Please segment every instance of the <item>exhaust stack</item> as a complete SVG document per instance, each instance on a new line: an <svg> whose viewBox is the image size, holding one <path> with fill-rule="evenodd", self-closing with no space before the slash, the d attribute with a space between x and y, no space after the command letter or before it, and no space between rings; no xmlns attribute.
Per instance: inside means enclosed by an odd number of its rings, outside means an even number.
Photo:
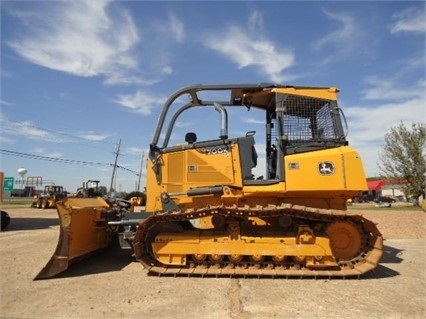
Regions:
<svg viewBox="0 0 426 319"><path fill-rule="evenodd" d="M220 104L216 102L214 102L214 107L216 111L220 113L221 117L221 125L220 134L219 138L223 139L227 139L228 137L228 115L226 109Z"/></svg>

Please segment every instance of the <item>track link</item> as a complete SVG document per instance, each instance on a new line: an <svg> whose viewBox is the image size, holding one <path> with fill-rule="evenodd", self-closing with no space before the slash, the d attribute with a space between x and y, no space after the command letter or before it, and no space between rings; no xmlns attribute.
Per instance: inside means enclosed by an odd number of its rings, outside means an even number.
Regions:
<svg viewBox="0 0 426 319"><path fill-rule="evenodd" d="M274 205L253 207L221 206L207 207L200 209L157 214L150 217L140 224L134 239L134 249L136 258L152 274L177 276L252 277L281 277L285 278L296 277L302 278L307 277L315 278L324 277L332 278L359 277L377 267L383 253L383 238L375 224L359 215L351 215L345 211L320 209L288 204ZM214 262L210 261L196 262L189 262L184 266L171 266L162 264L154 257L149 248L154 238L149 236L149 231L153 226L165 223L183 222L204 217L214 216L220 215L230 218L252 217L265 218L285 216L295 218L300 221L309 221L329 224L336 222L351 223L360 230L361 248L356 257L349 260L338 261L336 267L324 269L313 269L292 261L283 263L272 260L260 263L240 262Z"/></svg>

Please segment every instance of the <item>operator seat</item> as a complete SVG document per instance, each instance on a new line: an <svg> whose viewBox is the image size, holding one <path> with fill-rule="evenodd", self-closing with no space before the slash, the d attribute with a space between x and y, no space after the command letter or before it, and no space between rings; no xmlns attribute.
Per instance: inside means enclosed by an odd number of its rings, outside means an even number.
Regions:
<svg viewBox="0 0 426 319"><path fill-rule="evenodd" d="M240 146L240 157L242 166L243 180L253 180L254 178L252 172L252 168L257 167L257 153L255 147L255 141L253 135L246 135L248 136L238 138L238 142Z"/></svg>
<svg viewBox="0 0 426 319"><path fill-rule="evenodd" d="M195 133L193 132L188 132L187 134L186 132L185 138L185 142L189 143L187 144L192 144L196 142L197 141L197 137Z"/></svg>

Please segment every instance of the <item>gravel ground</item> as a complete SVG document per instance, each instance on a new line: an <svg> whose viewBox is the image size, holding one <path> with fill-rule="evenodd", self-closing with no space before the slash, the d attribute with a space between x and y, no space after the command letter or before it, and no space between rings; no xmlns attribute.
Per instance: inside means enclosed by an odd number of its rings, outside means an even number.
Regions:
<svg viewBox="0 0 426 319"><path fill-rule="evenodd" d="M56 246L59 228L55 210L7 209L13 220L7 230L0 233L0 267L1 271L0 292L0 318L181 318L228 318L232 319L277 318L426 318L426 214L419 211L396 211L385 209L362 212L365 217L377 223L385 238L385 253L379 268L360 279L341 280L335 279L299 279L185 278L147 276L146 270L125 251L109 251L94 256L75 265L58 278L38 281L32 280L49 259Z"/></svg>

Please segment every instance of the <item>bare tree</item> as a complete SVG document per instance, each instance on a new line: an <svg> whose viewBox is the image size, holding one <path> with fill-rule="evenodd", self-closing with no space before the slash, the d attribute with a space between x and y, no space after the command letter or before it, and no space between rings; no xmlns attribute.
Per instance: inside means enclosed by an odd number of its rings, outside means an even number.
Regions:
<svg viewBox="0 0 426 319"><path fill-rule="evenodd" d="M410 130L402 123L390 129L390 132L385 135L385 144L379 155L379 161L378 165L379 169L385 178L390 179L397 179L406 181L402 188L405 194L413 196L416 200L422 195L425 199L425 185L426 163L426 123L413 123Z"/></svg>

